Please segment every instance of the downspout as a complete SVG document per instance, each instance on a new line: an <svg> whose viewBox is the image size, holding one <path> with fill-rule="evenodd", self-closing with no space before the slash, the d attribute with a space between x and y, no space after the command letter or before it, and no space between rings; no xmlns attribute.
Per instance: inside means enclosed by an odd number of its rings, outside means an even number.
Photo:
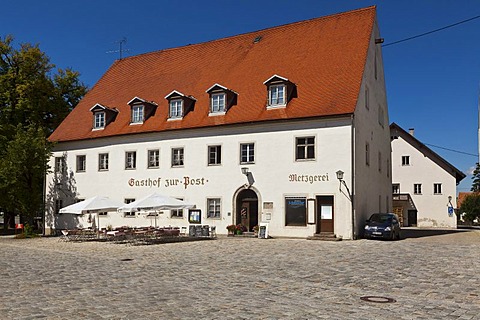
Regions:
<svg viewBox="0 0 480 320"><path fill-rule="evenodd" d="M352 234L352 240L356 240L357 236L355 230L355 144L355 127L354 114L352 114L351 117L351 155L352 153L351 160L351 208L352 212L351 212Z"/></svg>

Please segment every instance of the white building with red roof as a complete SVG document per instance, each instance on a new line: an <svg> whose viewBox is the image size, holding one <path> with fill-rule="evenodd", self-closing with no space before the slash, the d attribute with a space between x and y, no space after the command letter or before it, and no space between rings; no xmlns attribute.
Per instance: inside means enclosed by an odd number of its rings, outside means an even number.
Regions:
<svg viewBox="0 0 480 320"><path fill-rule="evenodd" d="M56 143L51 162L55 170L47 176L46 193L47 208L45 226L49 231L86 226L86 217L59 215L58 208L100 194L126 203L156 191L195 204L201 221L189 221L189 211L164 211L155 222L159 225L188 226L193 222L216 227L218 233L227 233L226 225L242 224L249 230L260 223L267 223L270 236L307 237L326 232L340 238L351 239L361 235L365 219L372 213L390 211L392 207L390 135L380 36L374 6L362 9L285 25L203 43L138 55L116 61L49 138ZM100 227L151 225L144 215L109 212L99 217ZM342 182L337 179L338 170L344 173Z"/></svg>
<svg viewBox="0 0 480 320"><path fill-rule="evenodd" d="M394 211L398 215L403 226L410 226L428 228L457 228L457 217L455 213L457 208L456 187L466 175L414 137L414 128L407 132L395 123L390 124L392 139L392 186Z"/></svg>

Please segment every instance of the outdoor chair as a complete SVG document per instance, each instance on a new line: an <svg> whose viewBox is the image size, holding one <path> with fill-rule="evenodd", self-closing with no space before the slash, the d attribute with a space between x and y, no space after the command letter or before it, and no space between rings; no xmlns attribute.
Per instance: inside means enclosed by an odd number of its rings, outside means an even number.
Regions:
<svg viewBox="0 0 480 320"><path fill-rule="evenodd" d="M211 226L210 229L210 237L215 238L217 237L216 232L216 226Z"/></svg>
<svg viewBox="0 0 480 320"><path fill-rule="evenodd" d="M61 241L70 241L69 237L69 233L68 230L61 230L61 235L59 239Z"/></svg>
<svg viewBox="0 0 480 320"><path fill-rule="evenodd" d="M180 235L182 236L186 236L187 234L187 228L186 226L182 226L180 229Z"/></svg>

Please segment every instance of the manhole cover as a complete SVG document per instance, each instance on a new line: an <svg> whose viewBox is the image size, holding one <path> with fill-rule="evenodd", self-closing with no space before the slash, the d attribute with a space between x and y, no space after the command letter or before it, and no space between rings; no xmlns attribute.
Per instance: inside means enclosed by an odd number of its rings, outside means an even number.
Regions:
<svg viewBox="0 0 480 320"><path fill-rule="evenodd" d="M134 259L128 258L124 258L126 259L122 259L119 261L131 261Z"/></svg>
<svg viewBox="0 0 480 320"><path fill-rule="evenodd" d="M361 299L361 300L370 302L379 303L392 303L396 302L396 300L392 298L377 296L364 296L359 298Z"/></svg>

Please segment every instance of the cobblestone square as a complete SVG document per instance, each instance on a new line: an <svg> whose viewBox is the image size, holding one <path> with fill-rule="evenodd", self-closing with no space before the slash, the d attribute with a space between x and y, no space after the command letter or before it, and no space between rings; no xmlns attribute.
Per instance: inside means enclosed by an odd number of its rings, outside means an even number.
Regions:
<svg viewBox="0 0 480 320"><path fill-rule="evenodd" d="M188 242L141 246L96 242L63 242L56 238L42 238L19 240L0 236L0 250L1 254L0 319L480 319L480 292L478 267L480 263L480 230L407 238L397 242L366 240L331 242L296 239L261 239L234 237L221 237L213 241ZM375 298L376 303L361 300L365 295L395 299L393 303L382 303L382 299Z"/></svg>

